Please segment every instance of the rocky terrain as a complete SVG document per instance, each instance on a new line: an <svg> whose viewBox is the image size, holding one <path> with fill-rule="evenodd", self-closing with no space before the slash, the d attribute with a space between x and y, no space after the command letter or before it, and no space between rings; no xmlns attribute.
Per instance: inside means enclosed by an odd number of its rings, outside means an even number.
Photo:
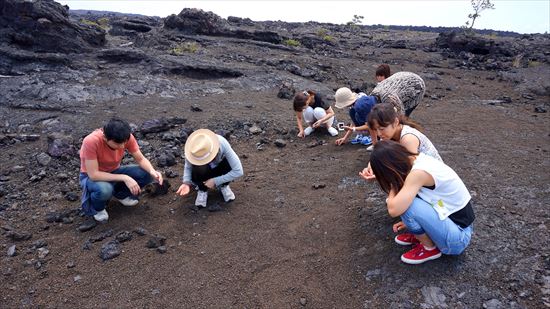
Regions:
<svg viewBox="0 0 550 309"><path fill-rule="evenodd" d="M189 8L163 19L143 16L69 10L53 1L0 0L0 273L0 308L37 307L82 308L172 307L187 308L550 308L549 206L550 196L550 36L537 34L508 36L471 34L458 30L442 33L317 23L258 22L234 17L225 18ZM412 71L425 78L427 93L411 117L422 125L444 159L464 180L474 199L476 218L471 246L461 256L447 256L419 266L404 265L398 257L406 250L393 242L392 222L385 209L384 194L375 183L367 183L357 175L370 158L365 148L354 145L335 146L333 138L321 131L299 140L290 100L295 92L310 88L323 94L330 102L336 89L343 86L368 93L375 86L374 71L380 63L389 63L393 71ZM113 201L109 206L110 222L98 226L81 215L79 208L78 152L83 137L114 115L130 120L144 154L163 172L171 187L148 187L138 207L127 208ZM241 158L246 175L231 186L238 199L227 206L216 193L210 193L210 209L193 210L194 195L182 199L175 195L183 169L182 147L191 131L205 126L227 137ZM346 111L337 111L337 119L347 121Z"/></svg>

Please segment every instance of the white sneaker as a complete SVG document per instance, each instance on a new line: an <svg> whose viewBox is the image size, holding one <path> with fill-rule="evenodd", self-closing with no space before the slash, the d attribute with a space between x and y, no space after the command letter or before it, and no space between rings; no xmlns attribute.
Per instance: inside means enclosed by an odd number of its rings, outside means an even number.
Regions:
<svg viewBox="0 0 550 309"><path fill-rule="evenodd" d="M311 126L308 126L308 127L304 129L304 135L307 136L311 134L314 130Z"/></svg>
<svg viewBox="0 0 550 309"><path fill-rule="evenodd" d="M98 212L94 215L93 216L96 221L101 222L105 222L107 221L109 217L108 214L105 209L103 210Z"/></svg>
<svg viewBox="0 0 550 309"><path fill-rule="evenodd" d="M329 134L332 136L336 136L340 133L333 127L329 127L328 130Z"/></svg>
<svg viewBox="0 0 550 309"><path fill-rule="evenodd" d="M373 144L369 146L365 149L369 152L372 152L373 150L374 145Z"/></svg>
<svg viewBox="0 0 550 309"><path fill-rule="evenodd" d="M221 192L225 202L227 203L232 201L235 200L235 196L231 189L230 189L229 185L224 185L226 186L222 186L219 188Z"/></svg>
<svg viewBox="0 0 550 309"><path fill-rule="evenodd" d="M203 207L203 208L207 206L208 191L199 191L201 190L197 191L197 196L195 202L195 206L199 207Z"/></svg>
<svg viewBox="0 0 550 309"><path fill-rule="evenodd" d="M133 206L137 205L139 202L140 201L131 197L127 197L123 199L120 199L116 198L122 205L130 207Z"/></svg>

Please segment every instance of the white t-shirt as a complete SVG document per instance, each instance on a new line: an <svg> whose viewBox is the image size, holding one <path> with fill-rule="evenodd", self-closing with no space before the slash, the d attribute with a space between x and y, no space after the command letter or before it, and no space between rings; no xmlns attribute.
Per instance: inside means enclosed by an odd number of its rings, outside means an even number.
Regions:
<svg viewBox="0 0 550 309"><path fill-rule="evenodd" d="M443 220L452 214L464 208L471 199L471 195L458 175L448 166L442 162L430 156L420 153L413 164L412 170L423 170L432 176L436 185L433 190L425 187L421 187L418 193L419 197L431 205L437 211L440 220Z"/></svg>

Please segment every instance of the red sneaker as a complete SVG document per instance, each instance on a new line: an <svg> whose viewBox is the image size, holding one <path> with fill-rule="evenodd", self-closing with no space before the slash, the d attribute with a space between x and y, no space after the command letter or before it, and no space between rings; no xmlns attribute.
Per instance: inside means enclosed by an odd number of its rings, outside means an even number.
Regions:
<svg viewBox="0 0 550 309"><path fill-rule="evenodd" d="M395 242L400 245L413 245L418 244L420 243L416 237L415 238L414 234L408 233L404 233L398 235L394 238Z"/></svg>
<svg viewBox="0 0 550 309"><path fill-rule="evenodd" d="M439 249L435 248L431 250L427 250L422 244L417 244L415 247L401 256L401 260L405 263L410 264L420 264L430 260L433 260L438 258L442 255Z"/></svg>

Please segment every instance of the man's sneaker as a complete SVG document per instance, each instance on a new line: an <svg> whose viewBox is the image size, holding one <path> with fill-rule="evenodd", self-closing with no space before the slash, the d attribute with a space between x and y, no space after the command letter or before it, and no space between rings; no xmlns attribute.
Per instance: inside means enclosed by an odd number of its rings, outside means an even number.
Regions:
<svg viewBox="0 0 550 309"><path fill-rule="evenodd" d="M328 131L331 136L337 136L338 134L338 129L337 131L334 127L330 127L329 126Z"/></svg>
<svg viewBox="0 0 550 309"><path fill-rule="evenodd" d="M307 136L308 136L315 130L310 126L306 127L304 130L304 135Z"/></svg>
<svg viewBox="0 0 550 309"><path fill-rule="evenodd" d="M223 197L225 202L227 203L232 201L235 200L235 196L231 189L230 189L229 185L225 185L220 187L220 191Z"/></svg>
<svg viewBox="0 0 550 309"><path fill-rule="evenodd" d="M409 233L404 233L396 236L394 239L396 243L402 245L406 246L407 245L411 245L420 243L416 237L413 234Z"/></svg>
<svg viewBox="0 0 550 309"><path fill-rule="evenodd" d="M352 144L357 144L361 143L363 136L362 134L358 134L349 142Z"/></svg>
<svg viewBox="0 0 550 309"><path fill-rule="evenodd" d="M417 244L415 247L401 256L401 260L405 263L410 264L420 264L430 260L433 260L438 258L442 255L439 249L435 246L433 250L428 250L421 244Z"/></svg>
<svg viewBox="0 0 550 309"><path fill-rule="evenodd" d="M122 205L130 207L133 206L137 205L139 202L139 200L133 198L129 196L130 197L123 198L125 199L120 199L116 198Z"/></svg>
<svg viewBox="0 0 550 309"><path fill-rule="evenodd" d="M197 191L197 196L195 202L195 206L204 208L205 207L207 206L208 191L199 191L201 190Z"/></svg>
<svg viewBox="0 0 550 309"><path fill-rule="evenodd" d="M98 212L94 215L93 216L96 221L101 222L105 222L107 221L109 217L108 214L105 209L103 210Z"/></svg>
<svg viewBox="0 0 550 309"><path fill-rule="evenodd" d="M370 136L366 135L365 134L361 140L361 144L367 146L371 145L372 143L372 138Z"/></svg>

